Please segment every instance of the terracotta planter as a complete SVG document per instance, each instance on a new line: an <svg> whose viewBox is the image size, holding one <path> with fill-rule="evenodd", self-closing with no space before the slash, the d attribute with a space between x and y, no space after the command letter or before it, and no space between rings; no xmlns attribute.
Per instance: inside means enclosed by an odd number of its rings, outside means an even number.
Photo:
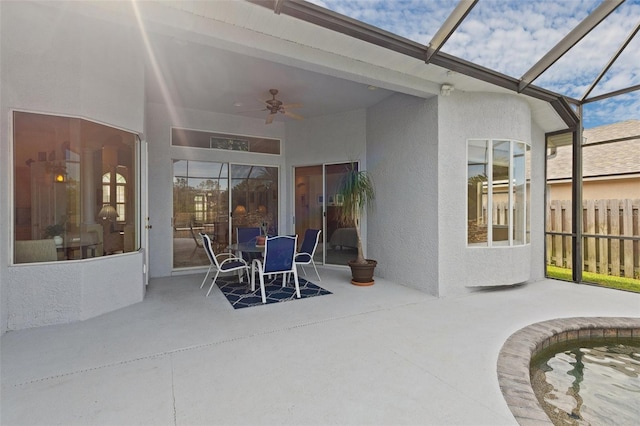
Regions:
<svg viewBox="0 0 640 426"><path fill-rule="evenodd" d="M369 286L374 284L373 276L374 274L374 270L378 261L367 259L367 264L357 264L352 261L348 263L351 269L352 273L352 284L359 286Z"/></svg>
<svg viewBox="0 0 640 426"><path fill-rule="evenodd" d="M259 246L264 246L266 242L266 236L259 236L257 237L256 238L256 245Z"/></svg>

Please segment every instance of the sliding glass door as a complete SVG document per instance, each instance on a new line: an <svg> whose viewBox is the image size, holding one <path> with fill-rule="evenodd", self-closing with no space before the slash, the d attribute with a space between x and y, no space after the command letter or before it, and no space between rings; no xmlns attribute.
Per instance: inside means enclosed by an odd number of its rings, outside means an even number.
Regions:
<svg viewBox="0 0 640 426"><path fill-rule="evenodd" d="M222 253L235 238L235 229L240 226L264 226L269 233L277 233L278 215L278 168L252 165L239 165L226 163L182 160L173 160L173 268L199 267L209 265L209 261L202 247L199 235L202 231L210 236L215 253Z"/></svg>
<svg viewBox="0 0 640 426"><path fill-rule="evenodd" d="M343 176L351 165L351 163L339 163L296 167L294 180L295 184L294 192L295 226L295 232L302 238L307 228L323 230L320 243L314 259L316 263L340 265L346 265L348 261L354 259L357 253L357 240L355 230L352 224L341 224L338 220L339 214L342 207L342 201L336 193Z"/></svg>

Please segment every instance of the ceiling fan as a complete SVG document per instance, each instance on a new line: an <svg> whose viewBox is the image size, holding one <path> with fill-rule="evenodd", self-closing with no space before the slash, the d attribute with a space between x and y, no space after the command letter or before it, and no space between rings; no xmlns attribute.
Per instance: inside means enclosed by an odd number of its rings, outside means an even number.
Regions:
<svg viewBox="0 0 640 426"><path fill-rule="evenodd" d="M283 104L282 100L276 99L276 95L280 92L276 89L270 89L269 92L272 96L272 99L265 100L266 107L263 111L269 111L269 114L266 119L265 124L271 124L277 113L281 113L291 118L298 120L302 120L305 118L303 116L290 112L289 109L299 108L302 107L302 104Z"/></svg>

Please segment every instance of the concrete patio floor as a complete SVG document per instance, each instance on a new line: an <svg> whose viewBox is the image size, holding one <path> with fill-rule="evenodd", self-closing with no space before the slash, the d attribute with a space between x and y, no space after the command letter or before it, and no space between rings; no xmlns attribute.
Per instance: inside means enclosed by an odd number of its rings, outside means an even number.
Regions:
<svg viewBox="0 0 640 426"><path fill-rule="evenodd" d="M555 318L579 316L640 316L640 294L547 280L522 286L482 291L458 297L434 298L416 290L380 279L369 289L349 285L349 271L321 268L322 282L316 282L334 294L297 301L234 310L217 288L205 299L206 288L199 289L203 273L151 280L144 302L82 322L6 333L1 340L1 424L6 425L92 424L111 425L297 424L371 424L486 425L517 424L497 387L496 363L501 346L512 333L531 323Z"/></svg>

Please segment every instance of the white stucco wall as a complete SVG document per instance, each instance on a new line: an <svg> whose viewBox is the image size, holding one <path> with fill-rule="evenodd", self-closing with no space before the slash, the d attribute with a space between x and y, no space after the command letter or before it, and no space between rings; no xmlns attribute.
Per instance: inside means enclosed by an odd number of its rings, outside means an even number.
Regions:
<svg viewBox="0 0 640 426"><path fill-rule="evenodd" d="M531 198L532 202L530 208L531 216L530 220L531 232L531 257L530 274L529 281L532 282L544 279L546 274L545 243L545 211L546 207L545 192L546 179L545 172L546 159L545 138L544 131L532 121L531 130L531 143L532 147L531 154Z"/></svg>
<svg viewBox="0 0 640 426"><path fill-rule="evenodd" d="M438 123L439 135L438 169L439 217L439 272L440 292L443 296L467 292L472 287L508 285L524 282L530 279L535 256L532 245L488 248L467 247L466 222L466 172L466 143L468 138L505 138L531 143L533 134L530 107L524 99L511 94L465 93L457 91L446 97L439 97ZM545 203L539 189L545 182L540 178L532 183L533 191L532 206ZM536 164L540 165L539 149L545 150L537 143L532 146ZM540 227L531 229L532 235L541 234L544 230ZM533 224L539 226L537 219Z"/></svg>
<svg viewBox="0 0 640 426"><path fill-rule="evenodd" d="M0 70L2 94L0 101L1 138L0 199L3 219L0 223L1 258L0 267L2 308L1 323L2 331L88 318L142 300L144 289L142 274L142 255L138 253L87 260L41 265L10 265L13 239L11 202L13 187L11 160L11 131L10 122L12 109L83 117L132 131L142 133L144 125L144 58L137 30L115 21L73 13L61 3L0 2Z"/></svg>
<svg viewBox="0 0 640 426"><path fill-rule="evenodd" d="M66 323L88 319L142 301L144 294L144 286L141 281L142 257L139 253L128 253L107 259L99 258L65 262L51 262L29 265L18 265L8 268L5 276L9 283L7 294L10 305L8 313L8 330L15 330L45 325ZM136 275L130 272L137 271Z"/></svg>
<svg viewBox="0 0 640 426"><path fill-rule="evenodd" d="M437 161L438 143L437 98L426 99L397 94L368 109L367 122L367 159L376 190L375 204L368 214L369 257L378 261L376 275L409 286L422 290L434 295L438 295L438 186Z"/></svg>
<svg viewBox="0 0 640 426"><path fill-rule="evenodd" d="M173 204L172 195L173 179L172 160L176 159L276 166L280 167L280 195L285 193L285 163L286 143L284 139L284 124L278 121L266 126L264 120L198 110L175 108L169 109L165 105L150 103L147 107L146 139L148 143L149 171L149 223L153 226L149 233L150 256L149 263L151 278L173 275L173 231L171 220L173 213ZM206 131L281 139L282 143L282 155L276 155L171 146L171 126ZM282 198L279 215L281 229L282 230L285 204Z"/></svg>

